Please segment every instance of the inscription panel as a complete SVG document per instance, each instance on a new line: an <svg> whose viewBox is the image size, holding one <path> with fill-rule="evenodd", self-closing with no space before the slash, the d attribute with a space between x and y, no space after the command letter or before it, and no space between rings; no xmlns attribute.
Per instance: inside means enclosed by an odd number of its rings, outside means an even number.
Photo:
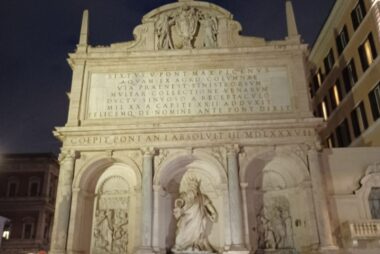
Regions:
<svg viewBox="0 0 380 254"><path fill-rule="evenodd" d="M265 68L249 67L248 68L234 69L230 68L177 71L132 72L116 73L91 73L90 82L88 104L86 115L86 119L101 119L147 117L178 116L225 115L234 114L271 113L291 112L290 88L286 67L269 67Z"/></svg>
<svg viewBox="0 0 380 254"><path fill-rule="evenodd" d="M314 138L315 133L313 128L303 128L296 127L292 128L283 128L279 129L275 128L270 128L250 130L211 131L178 132L149 134L126 134L104 135L80 136L69 136L65 141L65 147L83 147L90 146L113 147L141 147L141 144L155 145L159 146L163 144L173 144L177 143L182 146L186 143L199 145L200 143L210 144L210 142L234 143L251 142L260 142L277 139L277 140L293 138Z"/></svg>

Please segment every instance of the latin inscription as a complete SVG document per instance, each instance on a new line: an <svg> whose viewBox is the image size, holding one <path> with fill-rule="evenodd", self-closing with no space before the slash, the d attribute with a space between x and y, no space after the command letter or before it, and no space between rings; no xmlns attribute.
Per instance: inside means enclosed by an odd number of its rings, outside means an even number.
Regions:
<svg viewBox="0 0 380 254"><path fill-rule="evenodd" d="M219 142L217 141L225 142L242 140L246 141L269 139L301 137L312 137L314 133L313 129L303 128L295 128L291 129L274 129L252 130L230 131L209 131L201 132L179 133L169 133L147 134L123 135L97 136L68 137L65 146L91 146L95 145L108 146L113 146L111 147L128 145L135 146L141 146L142 143L152 144L180 142L196 142L198 143L203 141L210 142Z"/></svg>
<svg viewBox="0 0 380 254"><path fill-rule="evenodd" d="M110 73L93 73L91 76L88 107L87 112L87 119L129 118L138 117L183 116L221 115L280 112L289 112L291 108L288 75L285 67L252 68L237 69L211 69L187 71L169 71Z"/></svg>

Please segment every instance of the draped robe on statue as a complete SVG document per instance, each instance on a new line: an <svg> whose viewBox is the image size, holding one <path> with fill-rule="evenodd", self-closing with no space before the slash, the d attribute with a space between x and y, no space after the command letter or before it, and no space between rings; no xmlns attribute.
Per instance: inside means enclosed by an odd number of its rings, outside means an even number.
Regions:
<svg viewBox="0 0 380 254"><path fill-rule="evenodd" d="M199 182L196 186L193 185L191 189L186 192L181 193L179 198L175 201L174 216L178 219L175 243L175 245L172 252L191 251L203 251L212 252L214 251L207 238L206 232L208 220L215 222L216 218L216 212L208 197L200 192L199 187Z"/></svg>

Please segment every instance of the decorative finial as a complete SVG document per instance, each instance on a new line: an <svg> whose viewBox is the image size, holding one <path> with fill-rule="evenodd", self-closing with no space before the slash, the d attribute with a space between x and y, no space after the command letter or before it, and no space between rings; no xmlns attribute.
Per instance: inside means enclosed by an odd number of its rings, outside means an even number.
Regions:
<svg viewBox="0 0 380 254"><path fill-rule="evenodd" d="M286 13L287 23L288 39L299 38L300 37L298 31L295 18L293 7L291 0L286 0Z"/></svg>
<svg viewBox="0 0 380 254"><path fill-rule="evenodd" d="M89 12L88 10L84 10L82 20L80 35L78 47L78 49L87 47L88 43L89 24Z"/></svg>

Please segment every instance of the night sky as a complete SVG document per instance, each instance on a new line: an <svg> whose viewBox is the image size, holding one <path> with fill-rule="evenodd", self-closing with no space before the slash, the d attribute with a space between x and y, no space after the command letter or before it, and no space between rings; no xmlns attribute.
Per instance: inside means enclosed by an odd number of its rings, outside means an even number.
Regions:
<svg viewBox="0 0 380 254"><path fill-rule="evenodd" d="M84 9L89 9L90 15L90 45L107 45L111 43L132 40L132 29L140 23L142 16L151 10L164 4L175 2L175 0L68 0L0 0L0 153L38 153L59 152L60 143L52 136L52 131L55 126L63 126L66 122L68 103L66 92L70 90L72 72L66 61L67 54L74 51L78 40L82 13ZM263 37L268 40L283 39L286 35L285 0L214 0L209 2L215 3L230 11L243 27L243 34ZM292 0L300 34L305 42L312 45L335 0Z"/></svg>

